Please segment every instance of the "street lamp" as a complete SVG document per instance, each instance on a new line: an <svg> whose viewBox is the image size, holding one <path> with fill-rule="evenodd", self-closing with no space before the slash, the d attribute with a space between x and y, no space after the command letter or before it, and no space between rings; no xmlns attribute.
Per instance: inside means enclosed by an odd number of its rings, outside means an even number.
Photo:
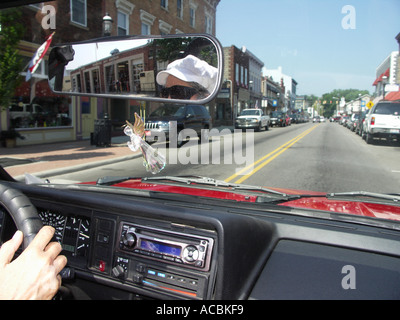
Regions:
<svg viewBox="0 0 400 320"><path fill-rule="evenodd" d="M106 36L110 36L111 34L113 21L111 17L107 12L106 14L103 18L103 35Z"/></svg>

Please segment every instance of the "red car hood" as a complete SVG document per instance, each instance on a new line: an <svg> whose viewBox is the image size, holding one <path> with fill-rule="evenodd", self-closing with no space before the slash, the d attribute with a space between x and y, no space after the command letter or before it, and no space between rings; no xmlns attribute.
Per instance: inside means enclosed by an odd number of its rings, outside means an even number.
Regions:
<svg viewBox="0 0 400 320"><path fill-rule="evenodd" d="M268 188L270 189L290 195L308 195L305 197L278 204L283 206L326 211L370 217L400 221L400 207L383 204L378 204L365 202L327 199L323 196L327 193L299 190L276 188ZM256 202L257 195L250 195L227 189L221 190L214 190L198 188L193 184L189 186L172 185L170 184L142 182L141 179L132 179L119 183L113 184L114 187L137 189L189 195L213 198L218 199L232 200L242 202ZM95 182L91 182L90 184L95 184ZM317 197L312 197L314 195Z"/></svg>

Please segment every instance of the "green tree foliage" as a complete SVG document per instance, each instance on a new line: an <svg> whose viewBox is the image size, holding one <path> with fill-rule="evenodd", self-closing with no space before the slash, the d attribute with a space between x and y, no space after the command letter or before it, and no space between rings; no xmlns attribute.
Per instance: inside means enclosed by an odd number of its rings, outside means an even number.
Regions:
<svg viewBox="0 0 400 320"><path fill-rule="evenodd" d="M15 89L19 84L21 80L19 74L23 69L21 58L18 54L17 46L24 33L24 26L18 21L21 21L21 11L14 9L4 10L0 11L0 88L0 106L4 108L8 107L14 94Z"/></svg>
<svg viewBox="0 0 400 320"><path fill-rule="evenodd" d="M323 94L321 98L321 103L323 106L323 115L328 118L334 115L338 101L344 96L346 102L357 99L361 93L361 95L369 94L369 90L347 89L336 89L331 92Z"/></svg>
<svg viewBox="0 0 400 320"><path fill-rule="evenodd" d="M217 67L218 63L216 50L214 46L210 44L209 40L200 37L198 38L187 37L185 38L176 38L158 39L153 41L157 51L157 57L156 55L158 61L166 61L171 62L175 60L183 57L189 54L192 54L205 61L211 65Z"/></svg>

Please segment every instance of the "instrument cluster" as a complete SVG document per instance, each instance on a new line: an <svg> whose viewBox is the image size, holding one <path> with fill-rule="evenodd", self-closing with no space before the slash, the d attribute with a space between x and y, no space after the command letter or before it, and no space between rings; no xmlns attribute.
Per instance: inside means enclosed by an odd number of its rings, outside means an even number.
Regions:
<svg viewBox="0 0 400 320"><path fill-rule="evenodd" d="M79 259L81 257L85 257L88 255L90 243L90 218L71 215L67 216L52 210L38 208L39 215L44 225L49 225L55 228L54 240L58 241L61 245L63 249L63 254Z"/></svg>

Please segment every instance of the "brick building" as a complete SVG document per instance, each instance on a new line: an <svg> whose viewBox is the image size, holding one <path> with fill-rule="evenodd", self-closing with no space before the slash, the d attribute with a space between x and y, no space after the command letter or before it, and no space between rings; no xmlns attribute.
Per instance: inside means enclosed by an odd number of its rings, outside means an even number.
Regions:
<svg viewBox="0 0 400 320"><path fill-rule="evenodd" d="M143 0L117 0L113 1L105 1L105 12L108 12L114 22L111 35L132 35L143 34L141 35L192 33L206 33L215 35L216 23L216 8L221 0L161 0L157 1Z"/></svg>

